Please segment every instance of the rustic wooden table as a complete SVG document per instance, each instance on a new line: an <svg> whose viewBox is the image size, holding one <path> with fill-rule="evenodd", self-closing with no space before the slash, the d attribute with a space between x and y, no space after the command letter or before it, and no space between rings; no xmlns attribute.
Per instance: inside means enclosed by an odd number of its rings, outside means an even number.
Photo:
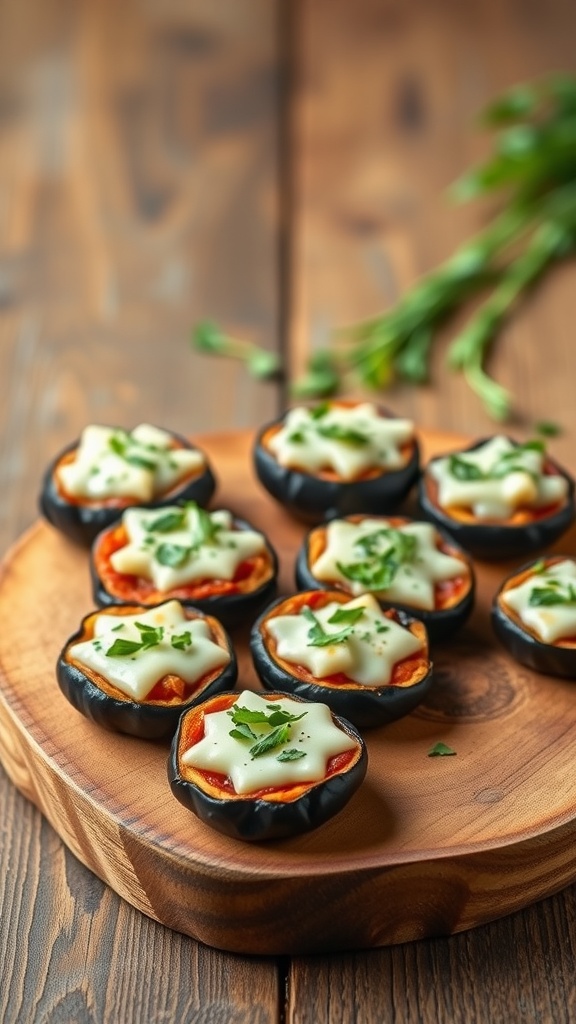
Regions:
<svg viewBox="0 0 576 1024"><path fill-rule="evenodd" d="M397 0L189 0L78 0L5 0L0 9L0 475L2 552L34 518L39 477L48 458L90 421L132 425L143 418L188 434L254 427L283 407L281 388L252 382L235 364L208 360L188 349L189 325L206 314L288 356L293 370L301 367L306 349L322 344L330 328L384 307L480 224L481 210L450 208L441 192L485 147L471 121L486 100L511 83L553 69L576 70L573 42L576 13L569 0L519 4L506 0L461 5L451 0L407 4ZM0 1017L4 1024L186 1022L209 1024L381 1024L510 1021L568 1022L576 1019L576 886L511 917L464 934L378 950L290 958L242 957L208 948L146 919L78 863L52 829L0 771L0 946L3 966ZM567 264L525 305L494 355L493 370L518 395L517 433L525 437L533 421L553 417L566 427L553 452L575 470L572 336L575 266ZM390 404L422 425L479 435L494 429L460 380L447 374L438 356L431 387L393 392Z"/></svg>

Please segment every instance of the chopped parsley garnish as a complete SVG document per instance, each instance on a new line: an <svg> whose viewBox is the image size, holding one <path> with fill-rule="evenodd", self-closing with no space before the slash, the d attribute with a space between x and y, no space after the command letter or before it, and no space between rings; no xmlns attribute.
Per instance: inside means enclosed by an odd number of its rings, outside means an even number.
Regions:
<svg viewBox="0 0 576 1024"><path fill-rule="evenodd" d="M153 472L156 468L156 463L150 459L136 453L129 453L123 456L126 462L139 468L143 468Z"/></svg>
<svg viewBox="0 0 576 1024"><path fill-rule="evenodd" d="M303 431L299 430L295 430L289 434L287 438L288 442L293 443L300 444L304 443L306 439Z"/></svg>
<svg viewBox="0 0 576 1024"><path fill-rule="evenodd" d="M106 656L113 657L122 657L131 655L136 653L144 648L144 643L129 640L121 638L117 638L112 645L106 652Z"/></svg>
<svg viewBox="0 0 576 1024"><path fill-rule="evenodd" d="M228 733L231 737L241 740L247 740L253 743L248 752L253 759L261 756L290 740L291 723L301 720L308 712L304 711L301 715L294 715L280 707L267 704L268 712L256 711L236 705L227 711L235 727ZM291 751L283 751L278 760L295 760L301 756L305 756L305 752ZM269 731L258 736L250 726L255 724L268 726Z"/></svg>
<svg viewBox="0 0 576 1024"><path fill-rule="evenodd" d="M171 638L171 646L178 650L183 650L192 645L192 636L190 631L186 631L180 634L173 634Z"/></svg>
<svg viewBox="0 0 576 1024"><path fill-rule="evenodd" d="M576 585L572 583L568 583L565 590L560 590L560 581L554 580L549 580L545 586L534 588L530 594L529 601L529 606L538 607L576 604Z"/></svg>
<svg viewBox="0 0 576 1024"><path fill-rule="evenodd" d="M451 756L456 756L456 751L445 743L440 741L433 746L428 753L428 757Z"/></svg>
<svg viewBox="0 0 576 1024"><path fill-rule="evenodd" d="M154 559L162 565L177 568L183 565L187 560L192 552L192 548L181 545L166 543L162 543L156 549L154 553Z"/></svg>
<svg viewBox="0 0 576 1024"><path fill-rule="evenodd" d="M283 751L277 756L277 760L281 762L288 762L298 760L306 756L306 752L298 748L292 748Z"/></svg>
<svg viewBox="0 0 576 1024"><path fill-rule="evenodd" d="M337 568L345 578L361 583L366 589L380 591L387 590L392 584L399 569L413 561L418 549L418 538L391 527L377 531L359 539L354 546L367 556L364 560L351 563L337 563ZM388 545L382 550L383 543Z"/></svg>
<svg viewBox="0 0 576 1024"><path fill-rule="evenodd" d="M541 455L545 455L545 445L541 440L535 439L514 446L513 449L500 455L489 470L484 470L474 462L469 461L461 456L456 454L450 456L448 465L449 473L458 480L467 482L474 481L484 481L492 479L500 479L513 472L523 472L535 478L534 470L522 464L522 454L532 452L536 452Z"/></svg>
<svg viewBox="0 0 576 1024"><path fill-rule="evenodd" d="M162 514L147 524L145 528L149 532L169 532L184 527L186 514L184 509L181 510L171 511Z"/></svg>
<svg viewBox="0 0 576 1024"><path fill-rule="evenodd" d="M310 416L313 420L317 420L322 418L329 412L330 408L330 403L326 402L322 402L312 409L310 411Z"/></svg>
<svg viewBox="0 0 576 1024"><path fill-rule="evenodd" d="M356 446L362 446L368 444L369 438L363 433L357 429L344 426L336 423L330 424L322 424L316 428L317 434L326 439L339 441Z"/></svg>
<svg viewBox="0 0 576 1024"><path fill-rule="evenodd" d="M125 433L115 432L108 438L108 445L113 452L121 457L124 457L128 441L128 435Z"/></svg>
<svg viewBox="0 0 576 1024"><path fill-rule="evenodd" d="M212 516L194 502L186 502L186 509L190 510L195 512L195 521L193 529L194 548L198 548L204 544L213 544L217 543L217 537L223 528L221 524L213 520Z"/></svg>
<svg viewBox="0 0 576 1024"><path fill-rule="evenodd" d="M355 608L340 608L335 611L328 620L328 623L333 624L338 624L343 623L349 625L354 625L364 614L365 609L362 607L357 607Z"/></svg>
<svg viewBox="0 0 576 1024"><path fill-rule="evenodd" d="M357 609L361 614L354 617L354 622L349 622L342 630L332 633L327 633L316 616L308 606L304 606L301 612L302 616L308 620L311 624L311 628L308 632L307 639L308 646L324 647L345 642L349 637L355 624L364 612L364 609Z"/></svg>

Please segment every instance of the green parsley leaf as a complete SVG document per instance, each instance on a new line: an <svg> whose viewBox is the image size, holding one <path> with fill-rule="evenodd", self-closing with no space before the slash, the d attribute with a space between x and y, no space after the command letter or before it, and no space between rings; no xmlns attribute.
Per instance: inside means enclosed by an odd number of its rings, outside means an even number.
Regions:
<svg viewBox="0 0 576 1024"><path fill-rule="evenodd" d="M283 762L288 762L298 760L306 756L306 752L297 748L293 748L282 751L277 757L276 760Z"/></svg>
<svg viewBox="0 0 576 1024"><path fill-rule="evenodd" d="M322 402L317 405L313 408L309 410L311 419L316 421L322 418L329 412L330 408L330 402Z"/></svg>
<svg viewBox="0 0 576 1024"><path fill-rule="evenodd" d="M184 509L176 511L170 511L162 514L146 525L147 532L170 532L181 528L185 522L185 512Z"/></svg>
<svg viewBox="0 0 576 1024"><path fill-rule="evenodd" d="M546 563L544 559L539 559L532 567L532 574L540 574L546 570Z"/></svg>
<svg viewBox="0 0 576 1024"><path fill-rule="evenodd" d="M192 645L192 636L190 631L186 631L177 635L173 634L171 638L171 646L178 650L183 650Z"/></svg>
<svg viewBox="0 0 576 1024"><path fill-rule="evenodd" d="M234 738L242 740L247 740L252 741L257 740L257 736L247 723L241 723L230 731L229 735Z"/></svg>
<svg viewBox="0 0 576 1024"><path fill-rule="evenodd" d="M541 421L534 426L537 433L544 437L554 437L559 436L562 432L562 428L558 423L551 421Z"/></svg>
<svg viewBox="0 0 576 1024"><path fill-rule="evenodd" d="M449 461L449 473L457 479L461 481L474 481L487 479L487 477L480 467L475 464L470 462L458 455L451 455Z"/></svg>
<svg viewBox="0 0 576 1024"><path fill-rule="evenodd" d="M455 756L457 752L452 748L446 744L440 741L433 746L428 753L428 757L447 756Z"/></svg>
<svg viewBox="0 0 576 1024"><path fill-rule="evenodd" d="M187 560L192 552L192 548L174 544L166 543L162 543L156 549L154 553L154 558L162 565L177 568L183 565Z"/></svg>
<svg viewBox="0 0 576 1024"><path fill-rule="evenodd" d="M287 440L291 443L301 444L305 442L306 439L304 433L300 430L295 430L289 434Z"/></svg>
<svg viewBox="0 0 576 1024"><path fill-rule="evenodd" d="M131 465L153 471L156 469L156 462L146 458L136 453L129 453L124 456L125 462Z"/></svg>
<svg viewBox="0 0 576 1024"><path fill-rule="evenodd" d="M317 618L308 606L304 606L301 613L311 624L311 628L308 632L308 646L313 646L322 647L345 642L352 632L353 626L349 625L339 632L331 633L326 632Z"/></svg>
<svg viewBox="0 0 576 1024"><path fill-rule="evenodd" d="M547 586L542 587L538 587L532 590L529 599L529 605L534 607L551 606L559 606L576 604L576 586L570 582L564 591L558 589L558 581L550 580Z"/></svg>
<svg viewBox="0 0 576 1024"><path fill-rule="evenodd" d="M124 457L129 439L127 433L123 432L114 432L108 440L108 446L113 452L121 457Z"/></svg>
<svg viewBox="0 0 576 1024"><path fill-rule="evenodd" d="M331 624L338 624L343 623L352 626L364 615L365 609L362 607L357 607L348 609L342 608L337 609L327 621Z"/></svg>
<svg viewBox="0 0 576 1024"><path fill-rule="evenodd" d="M249 750L250 755L254 759L263 755L286 742L290 736L290 724L286 723L277 727L267 734L259 739Z"/></svg>
<svg viewBox="0 0 576 1024"><path fill-rule="evenodd" d="M235 704L234 708L228 709L227 713L231 718L234 724L249 723L268 724L269 716L264 712L252 710Z"/></svg>
<svg viewBox="0 0 576 1024"><path fill-rule="evenodd" d="M326 439L338 441L356 446L363 446L369 443L369 438L361 432L353 428L346 427L336 423L321 425L316 428L318 435Z"/></svg>
<svg viewBox="0 0 576 1024"><path fill-rule="evenodd" d="M223 528L221 524L214 521L209 513L203 509L194 502L186 502L186 508L195 512L195 521L193 529L194 537L194 548L197 548L204 544L215 544L217 541L217 536Z"/></svg>
<svg viewBox="0 0 576 1024"><path fill-rule="evenodd" d="M117 638L109 649L105 652L108 657L122 657L134 654L143 649L142 643L121 638Z"/></svg>

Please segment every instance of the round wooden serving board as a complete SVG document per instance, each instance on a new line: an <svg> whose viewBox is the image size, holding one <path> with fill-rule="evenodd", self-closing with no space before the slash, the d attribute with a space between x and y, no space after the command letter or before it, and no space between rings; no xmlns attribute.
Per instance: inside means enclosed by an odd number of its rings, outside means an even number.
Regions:
<svg viewBox="0 0 576 1024"><path fill-rule="evenodd" d="M86 555L41 522L22 538L5 560L0 581L0 759L12 780L40 809L76 856L131 904L162 923L221 949L256 954L300 953L378 946L468 929L521 908L562 888L576 878L576 768L576 684L536 675L514 663L493 639L488 619L492 595L511 565L478 565L478 604L469 625L450 643L434 651L435 684L428 702L405 720L367 734L369 765L366 781L344 811L320 829L293 840L254 845L227 839L201 823L172 798L166 779L167 747L101 731L70 707L56 686L54 667L60 648L92 606ZM242 433L199 439L212 458L220 483L215 507L229 507L266 531L277 548L282 567L282 590L291 592L294 555L306 530L266 496L253 478L250 461L251 435ZM429 433L423 437L423 457L457 446L459 438ZM243 635L238 635L241 685L258 688ZM456 749L457 756L430 758L427 751L440 739ZM563 551L576 552L576 536L573 532L560 544Z"/></svg>

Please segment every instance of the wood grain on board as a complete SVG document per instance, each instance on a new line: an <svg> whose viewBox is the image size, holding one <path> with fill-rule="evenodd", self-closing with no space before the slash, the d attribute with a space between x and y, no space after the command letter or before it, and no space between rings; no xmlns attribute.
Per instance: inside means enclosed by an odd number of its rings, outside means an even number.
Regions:
<svg viewBox="0 0 576 1024"><path fill-rule="evenodd" d="M40 809L78 858L138 909L173 928L216 947L237 952L286 954L379 946L461 931L509 913L561 888L576 878L573 846L576 833L576 787L572 765L576 728L574 684L537 675L517 665L492 637L489 616L493 594L511 566L478 564L475 614L459 635L433 651L436 683L423 705L404 720L367 733L369 772L360 792L334 820L301 838L266 844L240 843L211 830L173 800L166 779L167 744L155 744L105 732L70 709L53 680L58 652L91 607L87 553L41 523L22 539L5 563L0 584L0 618L5 625L0 641L0 759L13 781ZM292 592L294 557L306 531L264 493L249 471L253 432L210 436L201 440L219 476L221 503L265 531L281 557L281 592ZM247 647L247 632L238 631L239 687L259 688ZM454 447L453 435L432 434L423 436L423 458ZM457 757L431 760L427 752L439 740L450 743ZM30 580L34 580L34 645L29 643ZM576 551L576 536L562 538L562 550Z"/></svg>

